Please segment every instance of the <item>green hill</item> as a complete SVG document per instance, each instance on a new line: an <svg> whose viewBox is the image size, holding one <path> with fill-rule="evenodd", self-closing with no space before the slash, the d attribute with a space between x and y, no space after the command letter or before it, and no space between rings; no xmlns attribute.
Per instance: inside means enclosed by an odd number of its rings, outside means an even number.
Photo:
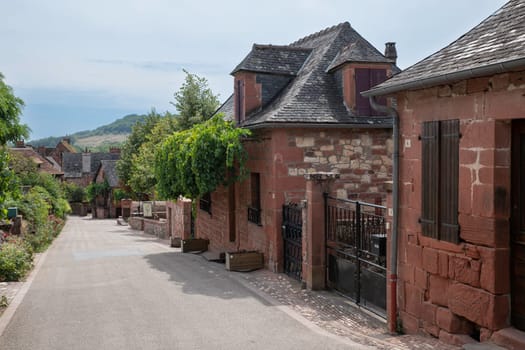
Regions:
<svg viewBox="0 0 525 350"><path fill-rule="evenodd" d="M132 127L136 122L144 120L147 116L145 115L132 114L116 120L109 124L101 126L93 130L80 131L67 136L71 139L71 143L75 146L80 149L88 148L92 151L106 151L110 146L120 146L131 132ZM29 143L34 147L42 146L49 147L54 147L62 140L64 136L60 136L56 137L49 137L30 141Z"/></svg>

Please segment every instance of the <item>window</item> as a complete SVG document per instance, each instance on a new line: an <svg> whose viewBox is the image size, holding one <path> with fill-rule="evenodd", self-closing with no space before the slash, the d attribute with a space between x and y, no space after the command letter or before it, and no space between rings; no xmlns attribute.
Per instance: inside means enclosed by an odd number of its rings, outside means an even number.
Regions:
<svg viewBox="0 0 525 350"><path fill-rule="evenodd" d="M368 90L374 86L385 81L386 79L386 69L381 69L355 68L355 86L356 88L355 111L358 116L377 116L381 114L372 109L368 98L361 96L361 92ZM382 105L386 105L386 99L383 97L378 98L378 103Z"/></svg>
<svg viewBox="0 0 525 350"><path fill-rule="evenodd" d="M423 235L437 239L455 243L459 243L458 206L459 151L459 120L447 120L445 121L423 122L421 139L422 143L422 211L420 220Z"/></svg>
<svg viewBox="0 0 525 350"><path fill-rule="evenodd" d="M258 225L261 225L261 212L260 189L260 173L251 173L250 181L251 191L251 203L248 209L248 221L249 221Z"/></svg>
<svg viewBox="0 0 525 350"><path fill-rule="evenodd" d="M236 80L235 93L235 116L237 123L243 122L244 118L244 81L243 80Z"/></svg>
<svg viewBox="0 0 525 350"><path fill-rule="evenodd" d="M212 205L211 198L211 193L207 193L203 195L202 195L200 199L199 200L199 208L204 211L209 212L207 213L211 214L211 203Z"/></svg>

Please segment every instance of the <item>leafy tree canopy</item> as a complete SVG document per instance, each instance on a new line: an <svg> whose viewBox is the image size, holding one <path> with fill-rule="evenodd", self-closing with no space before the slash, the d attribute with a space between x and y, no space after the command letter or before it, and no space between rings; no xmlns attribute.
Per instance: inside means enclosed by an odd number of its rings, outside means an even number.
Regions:
<svg viewBox="0 0 525 350"><path fill-rule="evenodd" d="M184 70L186 76L185 81L179 90L174 94L175 102L169 102L176 107L180 117L177 118L178 130L185 130L210 118L219 106L218 96L213 94L206 79L190 73Z"/></svg>
<svg viewBox="0 0 525 350"><path fill-rule="evenodd" d="M0 145L4 145L8 142L14 142L23 138L28 138L30 130L27 125L20 123L20 117L24 103L21 99L15 96L11 87L5 84L3 75L0 72Z"/></svg>
<svg viewBox="0 0 525 350"><path fill-rule="evenodd" d="M177 129L176 117L168 113L164 117L160 119L152 129L150 133L145 136L145 140L139 148L137 153L132 155L132 161L130 178L128 184L135 192L148 194L150 197L154 197L155 187L157 182L155 176L154 171L155 153L157 149L164 141L167 137L174 133Z"/></svg>
<svg viewBox="0 0 525 350"><path fill-rule="evenodd" d="M131 172L134 153L137 154L141 145L146 141L146 137L150 134L153 128L162 117L162 116L152 109L145 119L136 123L132 128L132 132L124 144L121 149L121 155L120 159L117 163L117 173L119 177L124 184L128 185L131 177Z"/></svg>
<svg viewBox="0 0 525 350"><path fill-rule="evenodd" d="M160 194L166 198L176 198L181 195L191 198L196 198L215 189L220 185L228 185L245 177L247 173L245 166L247 154L242 145L242 138L250 134L249 130L238 128L231 122L223 120L223 116L219 114L201 124L197 124L191 129L177 132L170 136L156 152L155 165L155 174L158 182L157 187Z"/></svg>

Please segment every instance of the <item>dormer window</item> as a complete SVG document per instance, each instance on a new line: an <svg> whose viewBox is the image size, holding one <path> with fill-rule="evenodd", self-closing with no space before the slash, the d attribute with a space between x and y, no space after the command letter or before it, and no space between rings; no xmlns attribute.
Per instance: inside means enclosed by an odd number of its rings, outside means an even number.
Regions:
<svg viewBox="0 0 525 350"><path fill-rule="evenodd" d="M371 89L374 86L385 81L387 77L386 69L367 68L355 68L354 72L355 88L355 112L357 116L376 116L383 115L372 109L368 98L361 96L361 92ZM386 100L383 96L382 100L378 99L379 104L386 105Z"/></svg>

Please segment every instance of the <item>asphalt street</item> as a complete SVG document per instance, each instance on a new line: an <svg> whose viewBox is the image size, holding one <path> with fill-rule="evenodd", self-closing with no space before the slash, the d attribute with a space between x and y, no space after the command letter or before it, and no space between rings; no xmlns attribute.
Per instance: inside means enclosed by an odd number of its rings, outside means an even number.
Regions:
<svg viewBox="0 0 525 350"><path fill-rule="evenodd" d="M63 231L51 247L26 294L0 338L0 350L42 349L278 349L359 349L364 348L347 340L324 332L311 323L244 285L220 264L209 262L197 255L181 253L160 243L154 237L148 237L116 224L116 220L92 220L88 218L70 217Z"/></svg>

